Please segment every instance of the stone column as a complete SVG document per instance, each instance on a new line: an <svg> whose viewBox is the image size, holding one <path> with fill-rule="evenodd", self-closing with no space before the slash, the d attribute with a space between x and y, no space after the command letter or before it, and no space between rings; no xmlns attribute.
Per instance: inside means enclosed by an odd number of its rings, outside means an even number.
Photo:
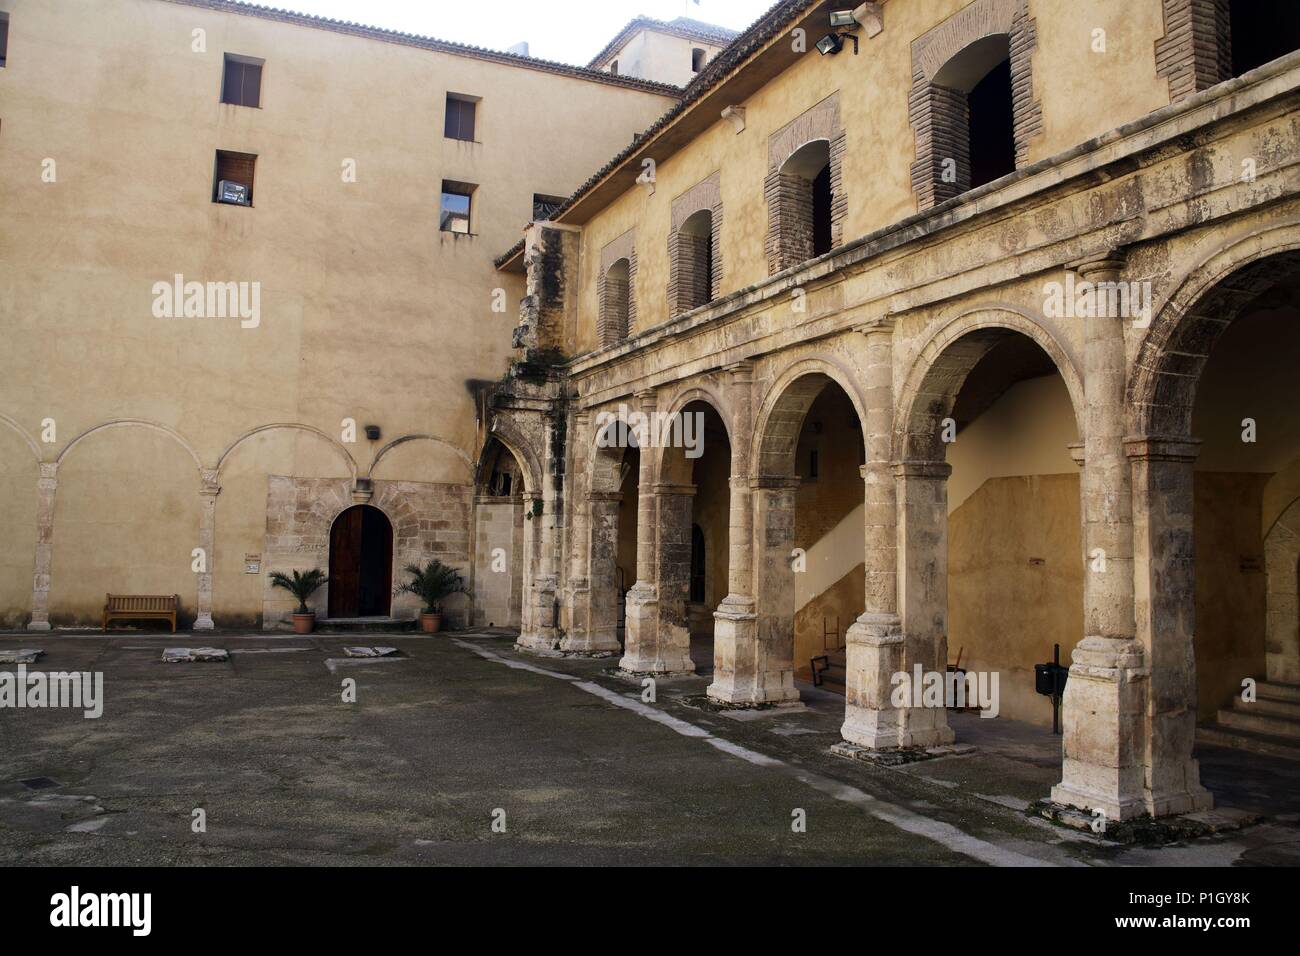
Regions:
<svg viewBox="0 0 1300 956"><path fill-rule="evenodd" d="M553 515L548 514L547 502L543 494L536 492L524 492L525 520L526 586L521 633L516 648L537 652L553 651L557 643L555 581L552 566L553 557Z"/></svg>
<svg viewBox="0 0 1300 956"><path fill-rule="evenodd" d="M590 477L586 472L585 463L579 452L587 450L589 439L588 430L589 412L579 411L574 414L568 445L571 463L566 476L565 497L568 504L568 546L569 568L564 590L564 636L559 646L563 652L589 653L594 650L590 628L590 605L592 597L588 571L591 536L591 501L587 491Z"/></svg>
<svg viewBox="0 0 1300 956"><path fill-rule="evenodd" d="M943 461L908 460L895 464L899 546L897 592L904 643L900 670L912 678L917 665L925 673L946 674L947 658L947 609L948 587L947 556L947 481L952 468ZM898 709L899 747L928 747L950 743L954 738L943 706L925 707L922 701L910 700L908 706Z"/></svg>
<svg viewBox="0 0 1300 956"><path fill-rule="evenodd" d="M216 503L220 489L217 469L203 469L201 473L199 546L204 554L205 570L199 573L197 585L197 615L193 630L212 630L214 626L212 615L212 602Z"/></svg>
<svg viewBox="0 0 1300 956"><path fill-rule="evenodd" d="M52 542L54 526L54 509L57 486L57 462L41 462L38 481L37 531L34 563L32 606L31 617L26 629L33 631L49 631L51 627L48 616L52 568Z"/></svg>
<svg viewBox="0 0 1300 956"><path fill-rule="evenodd" d="M632 673L648 671L647 663L653 663L653 649L657 643L658 605L656 556L657 552L658 501L655 492L654 449L649 447L649 430L645 429L637 435L639 450L638 517L637 532L637 580L626 596L626 614L624 655L619 668ZM651 388L637 393L640 412L652 417L656 407L656 394Z"/></svg>
<svg viewBox="0 0 1300 956"><path fill-rule="evenodd" d="M889 749L899 746L899 714L892 704L892 676L902 670L904 641L897 601L898 538L896 489L892 465L893 391L892 319L887 317L859 329L866 336L865 398L865 464L860 468L864 483L865 611L846 633L846 710L841 732L844 741L873 749Z"/></svg>
<svg viewBox="0 0 1300 956"><path fill-rule="evenodd" d="M1075 647L1063 702L1063 780L1052 791L1052 800L1092 810L1100 808L1111 821L1127 819L1143 813L1141 752L1148 672L1141 643L1135 640L1132 505L1130 467L1124 451L1125 381L1124 317L1110 313L1106 296L1098 296L1092 317L1085 318L1084 382L1085 414L1081 506L1085 552L1084 599L1085 638ZM1076 268L1084 282L1118 282L1125 260L1115 253L1079 264Z"/></svg>
<svg viewBox="0 0 1300 956"><path fill-rule="evenodd" d="M794 686L794 605L795 599L793 553L795 543L796 498L801 479L790 476L761 476L750 481L753 497L753 537L756 563L757 633L752 655L736 662L736 671L753 675L747 682L749 695L754 703L779 703L799 700L798 692Z"/></svg>
<svg viewBox="0 0 1300 956"><path fill-rule="evenodd" d="M587 492L587 501L589 546L584 550L589 562L583 574L587 589L574 613L583 613L581 632L584 636L584 643L580 645L574 640L575 631L571 630L562 643L562 650L610 656L620 650L617 632L619 612L618 605L617 556L619 533L619 512L622 496L621 492Z"/></svg>
<svg viewBox="0 0 1300 956"><path fill-rule="evenodd" d="M728 593L714 613L714 678L707 691L709 697L723 703L745 705L765 702L760 693L761 683L756 680L757 612L753 574L753 516L749 469L752 429L752 366L747 362L729 368L728 396L732 411L731 456L729 486L729 542Z"/></svg>
<svg viewBox="0 0 1300 956"><path fill-rule="evenodd" d="M1210 809L1213 797L1200 784L1198 763L1193 757L1197 704L1196 668L1193 642L1195 601L1193 526L1193 467L1199 441L1145 438L1124 442L1132 468L1136 636L1143 649L1149 673L1144 719L1145 745L1142 755L1145 810L1155 817Z"/></svg>
<svg viewBox="0 0 1300 956"><path fill-rule="evenodd" d="M658 519L655 588L657 615L653 628L639 632L635 645L630 635L621 668L634 673L675 674L693 673L695 667L690 654L690 634L686 611L689 588L692 514L695 485L657 483L652 487Z"/></svg>

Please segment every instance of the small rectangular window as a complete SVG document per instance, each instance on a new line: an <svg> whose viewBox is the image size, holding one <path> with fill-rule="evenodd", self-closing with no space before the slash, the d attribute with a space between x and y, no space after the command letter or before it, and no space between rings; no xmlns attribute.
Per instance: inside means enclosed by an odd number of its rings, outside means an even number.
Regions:
<svg viewBox="0 0 1300 956"><path fill-rule="evenodd" d="M618 60L614 60L610 65L610 73L613 75L619 75L619 64Z"/></svg>
<svg viewBox="0 0 1300 956"><path fill-rule="evenodd" d="M692 71L698 73L703 67L705 63L706 51L700 48L692 48Z"/></svg>
<svg viewBox="0 0 1300 956"><path fill-rule="evenodd" d="M471 234L472 195L476 187L472 184L444 180L442 187L440 213L440 231L466 235Z"/></svg>
<svg viewBox="0 0 1300 956"><path fill-rule="evenodd" d="M815 480L819 478L819 453L816 449L810 450L809 465L809 469L808 478Z"/></svg>
<svg viewBox="0 0 1300 956"><path fill-rule="evenodd" d="M9 14L6 12L0 12L0 69L6 65L7 55L7 46L9 27Z"/></svg>
<svg viewBox="0 0 1300 956"><path fill-rule="evenodd" d="M231 54L225 54L222 93L222 103L255 108L260 108L260 88L264 60Z"/></svg>
<svg viewBox="0 0 1300 956"><path fill-rule="evenodd" d="M475 141L476 99L461 95L448 93L446 101L445 124L444 134L446 138L472 142Z"/></svg>
<svg viewBox="0 0 1300 956"><path fill-rule="evenodd" d="M533 212L532 217L533 221L544 221L549 220L565 201L562 197L557 197L538 194L533 195Z"/></svg>
<svg viewBox="0 0 1300 956"><path fill-rule="evenodd" d="M216 153L213 193L213 202L251 206L252 204L256 155L219 150Z"/></svg>

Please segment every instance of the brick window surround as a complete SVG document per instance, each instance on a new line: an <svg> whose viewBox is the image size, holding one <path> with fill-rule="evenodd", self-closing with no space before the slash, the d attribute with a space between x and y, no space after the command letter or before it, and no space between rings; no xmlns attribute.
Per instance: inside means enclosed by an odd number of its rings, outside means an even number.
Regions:
<svg viewBox="0 0 1300 956"><path fill-rule="evenodd" d="M830 220L832 249L843 243L843 226L847 211L847 200L842 177L842 168L846 139L841 123L837 91L772 134L769 139L769 162L764 188L768 211L768 232L765 245L769 276L813 258L811 181L786 167L787 161L808 144L822 140L828 143L831 197Z"/></svg>
<svg viewBox="0 0 1300 956"><path fill-rule="evenodd" d="M943 68L978 41L1006 36L1010 62L1016 166L1026 163L1030 140L1042 132L1041 104L1034 100L1031 63L1036 44L1035 20L1028 14L1028 0L976 0L911 43L913 83L909 97L909 121L915 136L916 158L911 167L912 185L920 210L931 208L970 189L970 155L967 89L949 87L942 82L949 79ZM944 179L945 160L953 160L947 167L956 174Z"/></svg>
<svg viewBox="0 0 1300 956"><path fill-rule="evenodd" d="M1230 33L1230 6L1228 0L1163 0L1162 9L1165 33L1155 44L1157 75L1168 79L1171 103L1177 103L1196 92L1206 89L1232 77L1232 59Z"/></svg>
<svg viewBox="0 0 1300 956"><path fill-rule="evenodd" d="M720 234L722 221L722 205L720 189L720 172L716 172L674 200L671 206L671 226L668 242L669 263L668 298L671 314L676 315L705 304L718 296L722 271ZM701 212L708 212L710 217L708 238L684 231L688 221ZM707 270L703 268L702 257L707 252L710 258Z"/></svg>
<svg viewBox="0 0 1300 956"><path fill-rule="evenodd" d="M625 339L635 326L636 316L635 282L637 263L635 248L635 231L633 228L602 248L597 286L598 306L597 336L601 346L609 346Z"/></svg>

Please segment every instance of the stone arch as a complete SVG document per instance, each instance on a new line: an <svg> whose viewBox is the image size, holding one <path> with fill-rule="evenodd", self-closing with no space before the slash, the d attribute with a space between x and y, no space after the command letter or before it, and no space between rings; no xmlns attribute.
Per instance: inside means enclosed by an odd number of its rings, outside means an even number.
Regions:
<svg viewBox="0 0 1300 956"><path fill-rule="evenodd" d="M319 429L299 423L270 423L250 429L241 435L223 451L217 462L216 470L219 474L232 454L242 443L260 433L275 430L297 430L304 431L322 438L329 446L335 450L344 461L353 480L357 478L357 466L355 461L343 446L331 436Z"/></svg>
<svg viewBox="0 0 1300 956"><path fill-rule="evenodd" d="M894 460L944 461L945 455L940 436L940 423L951 411L953 403L965 378L983 356L1007 334L1020 333L1035 342L1052 360L1065 383L1082 437L1081 412L1086 406L1083 381L1070 351L1047 326L1027 313L1008 305L999 304L982 306L966 311L938 325L927 336L903 383L898 399L893 450Z"/></svg>
<svg viewBox="0 0 1300 956"><path fill-rule="evenodd" d="M540 460L518 424L507 415L495 414L488 434L496 439L513 454L520 465L524 481L524 491L531 494L541 494L543 471Z"/></svg>
<svg viewBox="0 0 1300 956"><path fill-rule="evenodd" d="M400 446L415 442L424 441L430 442L450 449L464 465L469 479L473 481L476 469L475 461L461 448L448 440L436 436L423 434L412 434L397 438L387 443L379 450L367 471L367 475L372 475L384 457L391 451Z"/></svg>
<svg viewBox="0 0 1300 956"><path fill-rule="evenodd" d="M1185 275L1159 309L1139 347L1128 377L1127 401L1131 434L1189 437L1197 384L1214 344L1242 307L1281 276L1300 268L1300 217L1291 217L1249 233L1215 250Z"/></svg>
<svg viewBox="0 0 1300 956"><path fill-rule="evenodd" d="M729 442L734 441L733 417L729 406L711 386L703 384L693 384L673 396L666 404L668 422L672 420L694 402L700 402L710 407L722 421ZM690 479L689 470L682 474L683 455L668 454L679 449L669 447L659 448L657 473L662 481L689 483Z"/></svg>
<svg viewBox="0 0 1300 956"><path fill-rule="evenodd" d="M164 434L176 441L192 458L198 471L202 474L203 468L201 459L191 444L175 430L163 424L143 419L128 418L111 420L92 427L84 431L72 440L57 456L56 463L61 464L75 446L92 434L112 428L136 426Z"/></svg>
<svg viewBox="0 0 1300 956"><path fill-rule="evenodd" d="M756 417L751 456L750 474L756 477L788 477L794 474L794 454L799 428L806 413L828 379L836 383L848 395L860 422L865 423L867 419L865 404L856 386L854 377L848 370L828 359L798 359L782 371L773 382L763 399Z"/></svg>
<svg viewBox="0 0 1300 956"><path fill-rule="evenodd" d="M6 425L20 436L32 452L37 462L41 462L41 456L39 447L34 439L17 421L0 412L0 422Z"/></svg>

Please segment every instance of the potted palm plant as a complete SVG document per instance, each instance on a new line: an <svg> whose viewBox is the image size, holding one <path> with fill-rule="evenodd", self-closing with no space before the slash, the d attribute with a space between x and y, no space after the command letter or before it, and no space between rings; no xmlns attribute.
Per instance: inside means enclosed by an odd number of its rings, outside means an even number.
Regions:
<svg viewBox="0 0 1300 956"><path fill-rule="evenodd" d="M301 573L297 570L292 571L292 577L282 572L271 572L269 576L272 586L288 591L298 600L298 607L292 616L294 633L303 634L311 633L314 629L315 613L307 608L306 603L316 591L328 581L326 574L318 568Z"/></svg>
<svg viewBox="0 0 1300 956"><path fill-rule="evenodd" d="M397 593L410 593L420 598L423 604L420 621L423 632L432 633L439 631L442 620L442 600L453 594L462 593L472 596L472 592L464 583L460 574L454 569L445 565L437 559L433 559L423 568L416 564L409 564L403 569L412 578L397 588Z"/></svg>

